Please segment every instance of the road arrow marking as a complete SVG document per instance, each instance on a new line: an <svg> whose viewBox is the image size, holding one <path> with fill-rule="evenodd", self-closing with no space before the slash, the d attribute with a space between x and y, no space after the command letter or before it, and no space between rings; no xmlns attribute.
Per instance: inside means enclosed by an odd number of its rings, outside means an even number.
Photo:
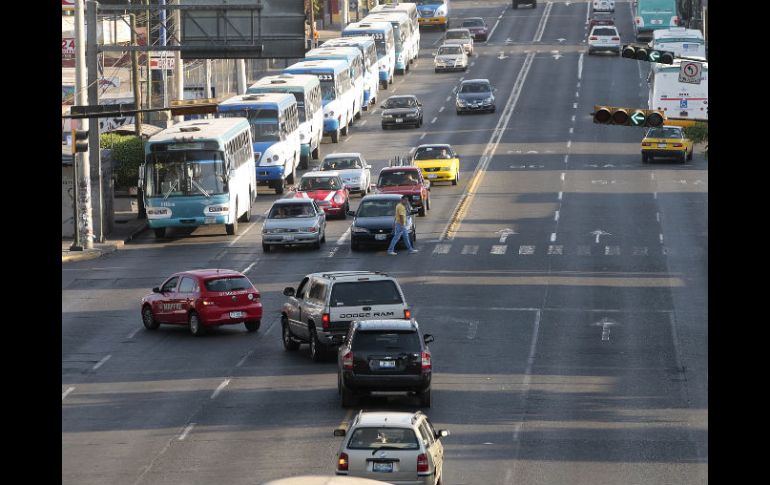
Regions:
<svg viewBox="0 0 770 485"><path fill-rule="evenodd" d="M515 231L509 228L505 228L500 230L496 231L496 234L500 234L500 239L499 241L501 244L505 242L508 236L513 234L517 234Z"/></svg>
<svg viewBox="0 0 770 485"><path fill-rule="evenodd" d="M610 330L610 326L617 325L617 323L605 317L599 321L594 323L593 326L602 326L602 341L609 341Z"/></svg>
<svg viewBox="0 0 770 485"><path fill-rule="evenodd" d="M513 40L510 38L506 38L504 42L506 44L504 45L509 45L513 44Z"/></svg>
<svg viewBox="0 0 770 485"><path fill-rule="evenodd" d="M498 59L501 60L508 58L510 56L505 56L503 51L501 51L499 56Z"/></svg>
<svg viewBox="0 0 770 485"><path fill-rule="evenodd" d="M557 41L560 41L558 42L562 43L567 39L562 38L558 38Z"/></svg>
<svg viewBox="0 0 770 485"><path fill-rule="evenodd" d="M599 229L598 229L588 233L596 236L596 240L595 241L597 244L600 243L600 237L603 236L607 235L612 235L612 234Z"/></svg>
<svg viewBox="0 0 770 485"><path fill-rule="evenodd" d="M552 56L555 60L557 60L562 57L563 57L562 55L557 53Z"/></svg>

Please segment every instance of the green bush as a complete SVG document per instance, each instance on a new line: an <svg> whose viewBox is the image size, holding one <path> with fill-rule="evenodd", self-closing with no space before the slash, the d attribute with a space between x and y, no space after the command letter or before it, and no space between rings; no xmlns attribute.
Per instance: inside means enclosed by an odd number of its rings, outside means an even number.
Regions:
<svg viewBox="0 0 770 485"><path fill-rule="evenodd" d="M691 140L696 144L702 143L706 143L706 157L708 154L708 123L697 122L694 126L684 128L685 136Z"/></svg>
<svg viewBox="0 0 770 485"><path fill-rule="evenodd" d="M121 188L134 187L138 185L138 169L143 161L144 155L144 143L142 139L134 135L122 135L110 133L101 134L100 143L102 148L112 150L112 158L114 161L114 177L116 181L116 186Z"/></svg>

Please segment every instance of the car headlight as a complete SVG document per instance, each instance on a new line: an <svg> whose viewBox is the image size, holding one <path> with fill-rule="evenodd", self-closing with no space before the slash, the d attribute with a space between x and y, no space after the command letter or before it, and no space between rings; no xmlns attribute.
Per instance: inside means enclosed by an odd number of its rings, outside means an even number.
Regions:
<svg viewBox="0 0 770 485"><path fill-rule="evenodd" d="M491 97L487 97L489 98L484 99L484 103L487 104L491 104L494 100L495 99Z"/></svg>
<svg viewBox="0 0 770 485"><path fill-rule="evenodd" d="M382 117L385 118L393 118L393 115L387 114L383 114Z"/></svg>
<svg viewBox="0 0 770 485"><path fill-rule="evenodd" d="M445 166L446 167L441 167L441 171L450 171L451 169L451 167Z"/></svg>
<svg viewBox="0 0 770 485"><path fill-rule="evenodd" d="M434 16L445 16L446 14L446 7L443 5L436 9L433 15Z"/></svg>
<svg viewBox="0 0 770 485"><path fill-rule="evenodd" d="M354 233L356 233L363 234L371 232L367 229L366 228L353 226L351 230L353 234Z"/></svg>
<svg viewBox="0 0 770 485"><path fill-rule="evenodd" d="M458 98L456 101L457 106L465 106L466 104L467 103L463 100Z"/></svg>
<svg viewBox="0 0 770 485"><path fill-rule="evenodd" d="M408 113L407 112L406 117L413 118L417 117L417 113Z"/></svg>

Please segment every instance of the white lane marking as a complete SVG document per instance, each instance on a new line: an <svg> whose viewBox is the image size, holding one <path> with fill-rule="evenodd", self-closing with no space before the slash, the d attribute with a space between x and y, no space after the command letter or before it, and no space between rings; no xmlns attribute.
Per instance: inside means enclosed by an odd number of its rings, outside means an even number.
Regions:
<svg viewBox="0 0 770 485"><path fill-rule="evenodd" d="M541 311L539 308L536 312L532 339L523 381L523 388L520 394L520 406L523 411L521 416L515 427L513 435L513 440L516 445L516 449L514 455L513 470L510 470L513 477L516 464L518 461L519 452L521 445L519 438L526 414L526 404L531 380L533 364L534 364L536 347L538 339L541 316ZM548 5L552 5L550 2Z"/></svg>
<svg viewBox="0 0 770 485"><path fill-rule="evenodd" d="M140 327L136 329L130 334L126 337L128 339L132 339L141 329L141 327Z"/></svg>
<svg viewBox="0 0 770 485"><path fill-rule="evenodd" d="M457 81L462 82L464 80L464 76L463 76Z"/></svg>
<svg viewBox="0 0 770 485"><path fill-rule="evenodd" d="M653 171L650 175L651 180L655 180L655 175Z"/></svg>
<svg viewBox="0 0 770 485"><path fill-rule="evenodd" d="M574 128L572 127L570 127L569 132L571 134L575 133L574 132Z"/></svg>
<svg viewBox="0 0 770 485"><path fill-rule="evenodd" d="M334 257L341 246L333 246L329 251L326 257L329 258L330 258Z"/></svg>
<svg viewBox="0 0 770 485"><path fill-rule="evenodd" d="M442 105L439 109L439 113L444 112L442 111L446 108L443 106Z"/></svg>
<svg viewBox="0 0 770 485"><path fill-rule="evenodd" d="M620 255L620 247L618 246L605 246L605 255Z"/></svg>
<svg viewBox="0 0 770 485"><path fill-rule="evenodd" d="M423 137L425 137L427 133L423 133L420 137L419 139L421 140L425 138Z"/></svg>
<svg viewBox="0 0 770 485"><path fill-rule="evenodd" d="M656 221L659 222L660 222L660 213L658 212L656 212Z"/></svg>
<svg viewBox="0 0 770 485"><path fill-rule="evenodd" d="M244 231L233 240L228 246L231 247L241 238L247 234L256 223L250 223L246 230Z"/></svg>
<svg viewBox="0 0 770 485"><path fill-rule="evenodd" d="M581 85L581 84L579 81L576 86L576 88L577 88L579 89Z"/></svg>
<svg viewBox="0 0 770 485"><path fill-rule="evenodd" d="M231 379L229 378L223 381L217 388L213 393L210 398L211 400L215 399L220 392L230 383Z"/></svg>
<svg viewBox="0 0 770 485"><path fill-rule="evenodd" d="M446 96L448 97L444 100L447 102L449 102L451 100L451 96Z"/></svg>
<svg viewBox="0 0 770 485"><path fill-rule="evenodd" d="M75 387L74 386L70 386L69 388L62 393L62 402L73 390L74 392Z"/></svg>
<svg viewBox="0 0 770 485"><path fill-rule="evenodd" d="M664 237L662 233L660 234L659 235L659 239L661 244L663 244Z"/></svg>
<svg viewBox="0 0 770 485"><path fill-rule="evenodd" d="M576 90L575 95L576 98L579 97L579 92L577 91Z"/></svg>
<svg viewBox="0 0 770 485"><path fill-rule="evenodd" d="M563 253L563 245L549 245L548 252L549 255L557 254L558 255L562 255Z"/></svg>
<svg viewBox="0 0 770 485"><path fill-rule="evenodd" d="M560 212L559 210L556 210L554 216L554 220L557 221L559 220Z"/></svg>
<svg viewBox="0 0 770 485"><path fill-rule="evenodd" d="M451 244L438 244L434 247L433 254L448 254L451 248Z"/></svg>
<svg viewBox="0 0 770 485"><path fill-rule="evenodd" d="M490 254L504 255L506 253L507 249L507 245L493 245L490 251Z"/></svg>
<svg viewBox="0 0 770 485"><path fill-rule="evenodd" d="M258 261L254 261L245 268L241 273L245 274L249 272L257 262Z"/></svg>
<svg viewBox="0 0 770 485"><path fill-rule="evenodd" d="M579 104L575 102L574 104L573 102L573 109L577 109L578 105Z"/></svg>
<svg viewBox="0 0 770 485"><path fill-rule="evenodd" d="M654 199L657 199L657 192L654 192L653 195Z"/></svg>
<svg viewBox="0 0 770 485"><path fill-rule="evenodd" d="M567 144L567 148L570 148L571 146L571 140L568 140Z"/></svg>
<svg viewBox="0 0 770 485"><path fill-rule="evenodd" d="M435 121L437 120L437 117L434 117L431 121L432 124L436 122Z"/></svg>
<svg viewBox="0 0 770 485"><path fill-rule="evenodd" d="M475 61L473 61L470 63L470 67L473 67L475 65Z"/></svg>
<svg viewBox="0 0 770 485"><path fill-rule="evenodd" d="M94 371L98 369L100 367L108 360L111 358L111 353L103 358L96 364L93 366L92 371Z"/></svg>
<svg viewBox="0 0 770 485"><path fill-rule="evenodd" d="M362 120L364 121L360 122L359 126L362 126L366 124L368 120Z"/></svg>
<svg viewBox="0 0 770 485"><path fill-rule="evenodd" d="M519 249L519 250L518 254L523 255L529 255L534 254L535 250L535 246L529 245L521 245Z"/></svg>
<svg viewBox="0 0 770 485"><path fill-rule="evenodd" d="M244 364L248 357L250 357L253 352L253 350L251 350L245 354L236 365L235 367L237 368L242 366Z"/></svg>
<svg viewBox="0 0 770 485"><path fill-rule="evenodd" d="M556 240L556 232L553 232L550 237L550 242L555 242Z"/></svg>
<svg viewBox="0 0 770 485"><path fill-rule="evenodd" d="M579 57L578 66L578 80L580 81L582 77L583 61L584 56L582 52ZM580 86L580 82L578 82L578 87Z"/></svg>
<svg viewBox="0 0 770 485"><path fill-rule="evenodd" d="M478 251L479 247L478 245L465 245L462 249L461 254L467 254L476 255Z"/></svg>
<svg viewBox="0 0 770 485"><path fill-rule="evenodd" d="M470 322L469 323L469 327L467 337L469 339L474 339L476 335L479 322L477 321L472 321Z"/></svg>
<svg viewBox="0 0 770 485"><path fill-rule="evenodd" d="M337 246L342 245L345 243L346 239L350 234L352 225L340 236L336 242Z"/></svg>
<svg viewBox="0 0 770 485"><path fill-rule="evenodd" d="M539 24L538 29L536 35L534 39L535 42L540 42L542 38L547 21L548 17L550 14L553 4L552 2L548 2L545 8Z"/></svg>
<svg viewBox="0 0 770 485"><path fill-rule="evenodd" d="M560 176L561 181L563 182L565 181L565 177L566 173L564 172L562 172Z"/></svg>
<svg viewBox="0 0 770 485"><path fill-rule="evenodd" d="M563 192L560 191L558 194L558 200L562 200L563 196Z"/></svg>
<svg viewBox="0 0 770 485"><path fill-rule="evenodd" d="M573 122L575 122L576 118L576 115L572 115L571 120Z"/></svg>
<svg viewBox="0 0 770 485"><path fill-rule="evenodd" d="M181 441L185 439L191 430L192 430L196 423L190 423L184 430L182 434L178 437L178 440Z"/></svg>
<svg viewBox="0 0 770 485"><path fill-rule="evenodd" d="M569 163L568 162L569 154L565 154L564 161L565 164Z"/></svg>
<svg viewBox="0 0 770 485"><path fill-rule="evenodd" d="M586 2L587 8L586 15L586 19L585 23L586 27L586 29L589 23L589 16L591 8L591 4L588 2ZM632 2L629 2L629 6L630 4Z"/></svg>

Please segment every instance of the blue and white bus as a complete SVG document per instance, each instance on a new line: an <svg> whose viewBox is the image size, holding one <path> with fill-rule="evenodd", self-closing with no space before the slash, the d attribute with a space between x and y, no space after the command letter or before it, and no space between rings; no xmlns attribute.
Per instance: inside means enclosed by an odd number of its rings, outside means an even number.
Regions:
<svg viewBox="0 0 770 485"><path fill-rule="evenodd" d="M301 149L299 135L299 119L296 98L291 93L260 93L239 95L228 99L219 104L217 108L220 117L246 117L251 125L251 132L256 163L256 175L258 185L266 185L274 189L277 194L282 194L286 185L295 183L296 173Z"/></svg>
<svg viewBox="0 0 770 485"><path fill-rule="evenodd" d="M314 61L301 61L286 68L283 72L293 74L311 74L317 76L321 85L324 116L324 135L330 135L333 143L338 143L340 134L348 135L348 127L352 124L355 95L351 78L349 64L343 60L316 60Z"/></svg>
<svg viewBox="0 0 770 485"><path fill-rule="evenodd" d="M299 116L299 133L301 146L299 167L307 170L309 158L320 159L320 147L323 134L323 122L324 118L320 82L315 75L303 75L281 74L273 76L265 76L247 89L246 94L269 93L292 93L296 99Z"/></svg>
<svg viewBox="0 0 770 485"><path fill-rule="evenodd" d="M413 60L417 58L419 47L413 34L412 25L408 16L405 12L379 12L381 13L370 14L362 20L366 22L389 22L393 28L393 32L395 47L395 55L396 57L394 69L397 74L404 74L408 71Z"/></svg>
<svg viewBox="0 0 770 485"><path fill-rule="evenodd" d="M449 0L416 0L417 8L419 17L418 20L420 26L438 26L445 31L449 28Z"/></svg>
<svg viewBox="0 0 770 485"><path fill-rule="evenodd" d="M359 36L364 35L374 37L378 60L379 76L381 87L386 90L389 84L393 84L393 77L395 66L395 43L392 25L388 22L355 22L349 24L342 32L343 37Z"/></svg>
<svg viewBox="0 0 770 485"><path fill-rule="evenodd" d="M332 60L339 59L347 61L350 67L350 73L355 95L354 119L360 119L362 109L364 105L364 66L363 57L360 50L353 46L349 47L322 47L310 50L305 55L305 60Z"/></svg>
<svg viewBox="0 0 770 485"><path fill-rule="evenodd" d="M412 35L417 48L415 54L415 60L419 52L421 37L419 26L419 16L416 3L406 2L397 2L399 3L382 4L377 6L370 10L369 14L382 13L399 12L404 13L407 15L412 27Z"/></svg>
<svg viewBox="0 0 770 485"><path fill-rule="evenodd" d="M373 38L369 36L356 36L354 37L336 38L328 40L323 43L321 47L346 47L350 46L358 48L361 52L363 56L364 66L364 110L370 104L375 104L379 89L379 74L377 56L375 43Z"/></svg>
<svg viewBox="0 0 770 485"><path fill-rule="evenodd" d="M153 229L156 237L163 238L168 227L192 227L211 224L225 224L227 235L237 234L237 221L248 222L251 216L251 207L257 192L256 186L255 165L250 126L245 118L187 120L166 129L151 137L145 144L145 162L140 169L140 185L142 189L149 227Z"/></svg>

